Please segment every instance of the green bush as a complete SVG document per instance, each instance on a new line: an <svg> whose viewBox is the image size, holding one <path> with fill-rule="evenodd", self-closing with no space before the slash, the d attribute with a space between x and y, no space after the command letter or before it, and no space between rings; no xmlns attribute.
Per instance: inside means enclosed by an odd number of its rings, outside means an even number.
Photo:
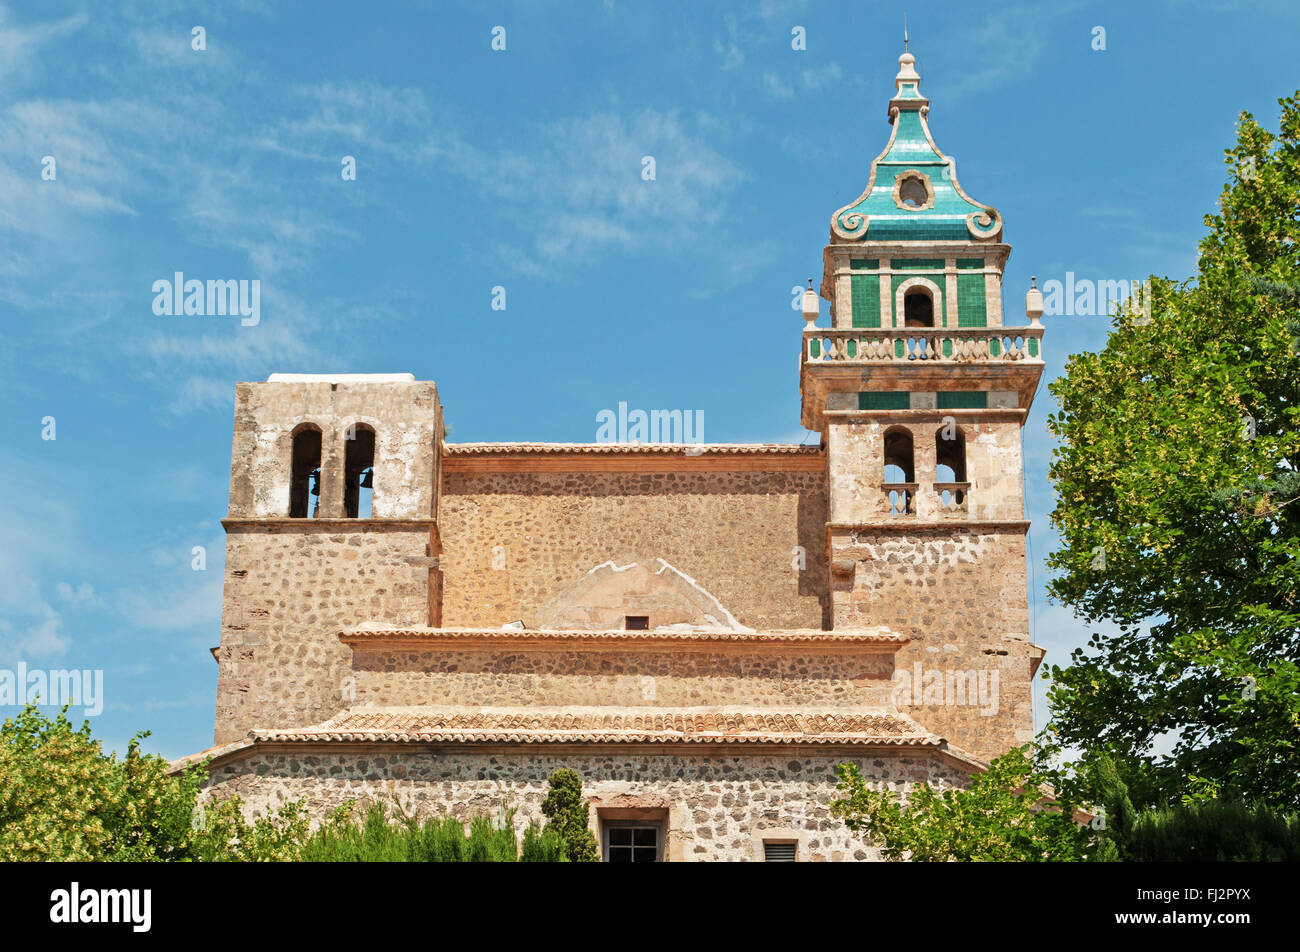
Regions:
<svg viewBox="0 0 1300 952"><path fill-rule="evenodd" d="M309 862L513 862L517 860L517 846L513 828L508 824L498 830L489 817L481 815L472 819L468 836L462 822L453 817L429 818L422 823L398 810L391 812L382 804L372 804L358 824L353 817L354 805L349 803L332 814L304 843L299 859Z"/></svg>
<svg viewBox="0 0 1300 952"><path fill-rule="evenodd" d="M554 828L549 826L543 829L534 820L525 831L519 858L521 862L568 862L564 840Z"/></svg>
<svg viewBox="0 0 1300 952"><path fill-rule="evenodd" d="M487 816L480 815L472 819L467 843L465 860L469 862L517 862L517 841L511 824L498 829Z"/></svg>
<svg viewBox="0 0 1300 952"><path fill-rule="evenodd" d="M1261 804L1251 805L1238 801L1216 801L1210 800L1144 811L1135 816L1125 839L1117 844L1118 858L1136 862L1190 862L1271 861L1294 862L1300 859L1300 816Z"/></svg>
<svg viewBox="0 0 1300 952"><path fill-rule="evenodd" d="M131 739L125 757L104 753L86 723L76 730L63 712L51 719L32 704L0 726L0 861L164 861L463 862L515 862L519 852L513 828L514 810L506 811L501 829L486 816L474 817L468 830L454 817L426 818L422 823L398 809L372 804L358 820L353 801L333 812L313 833L301 801L288 802L273 813L246 821L239 797L200 803L206 764L172 776L165 758L140 753L141 734ZM596 859L595 841L586 827L588 809L576 773L560 770L552 778L550 824L542 831L534 823L523 837L527 862L563 862L574 856Z"/></svg>
<svg viewBox="0 0 1300 952"><path fill-rule="evenodd" d="M1051 794L1047 776L1036 770L1025 748L1016 748L991 762L986 772L973 774L969 789L936 790L924 782L913 788L905 805L893 791L873 789L853 762L838 764L840 798L831 801L830 814L843 820L848 828L880 846L885 859L935 862L960 861L1069 862L1087 858L1094 847L1090 830L1074 821L1074 805Z"/></svg>
<svg viewBox="0 0 1300 952"><path fill-rule="evenodd" d="M454 817L444 817L439 820L430 819L423 824L414 838L413 851L410 860L418 862L466 862L467 843L463 823Z"/></svg>
<svg viewBox="0 0 1300 952"><path fill-rule="evenodd" d="M353 820L354 804L349 802L332 814L304 843L298 859L309 862L403 862L409 859L413 839L410 828L403 829L389 822L388 810L380 804L373 804L358 823Z"/></svg>
<svg viewBox="0 0 1300 952"><path fill-rule="evenodd" d="M550 790L541 807L542 811L548 818L547 829L554 829L564 843L564 849L567 860L571 862L599 862L599 852L595 838L588 825L589 805L581 796L581 781L577 773L569 768L555 770L549 779Z"/></svg>
<svg viewBox="0 0 1300 952"><path fill-rule="evenodd" d="M258 816L251 825L244 819L239 798L199 806L198 798L206 772L200 764L178 776L170 776L168 762L160 756L141 754L138 744L148 733L133 736L123 759L103 752L99 742L92 739L88 721L75 730L63 710L54 718L45 717L35 705L27 705L19 714L0 725L0 861L268 861L293 859L309 823L299 803L287 803L273 816Z"/></svg>

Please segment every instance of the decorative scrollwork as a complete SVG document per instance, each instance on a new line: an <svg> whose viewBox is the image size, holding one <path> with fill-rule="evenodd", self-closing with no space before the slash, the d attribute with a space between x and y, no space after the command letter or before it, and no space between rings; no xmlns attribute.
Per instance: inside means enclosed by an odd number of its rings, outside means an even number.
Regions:
<svg viewBox="0 0 1300 952"><path fill-rule="evenodd" d="M966 217L966 226L971 235L978 239L995 238L1002 228L1002 223L999 213L993 208L985 206L983 211L973 212Z"/></svg>
<svg viewBox="0 0 1300 952"><path fill-rule="evenodd" d="M841 237L852 240L862 237L867 231L869 224L869 218L859 212L846 212L836 217L836 231Z"/></svg>

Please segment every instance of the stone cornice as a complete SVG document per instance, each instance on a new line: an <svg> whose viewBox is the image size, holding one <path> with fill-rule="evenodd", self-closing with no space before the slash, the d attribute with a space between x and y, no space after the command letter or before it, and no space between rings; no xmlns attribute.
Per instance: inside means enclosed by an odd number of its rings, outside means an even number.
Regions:
<svg viewBox="0 0 1300 952"><path fill-rule="evenodd" d="M679 631L476 629L456 629L420 627L388 628L347 628L339 633L339 641L355 648L402 646L407 647L441 646L459 648L466 647L557 648L580 647L584 649L607 647L621 649L629 647L716 648L736 647L748 649L794 647L820 649L852 649L859 651L892 653L911 639L888 629L836 631L809 630L735 631L721 630Z"/></svg>
<svg viewBox="0 0 1300 952"><path fill-rule="evenodd" d="M433 527L436 523L434 517L415 519L306 518L271 517L267 518L223 518L221 523L228 533L232 531L255 531L260 529L269 532L280 530L291 530L329 532L352 531L395 531Z"/></svg>
<svg viewBox="0 0 1300 952"><path fill-rule="evenodd" d="M980 422L1005 420L1023 423L1029 414L1027 409L1012 407L1000 408L899 409L870 410L825 410L822 415L829 422L844 422L867 421L877 422L922 423L942 422L946 416L958 421Z"/></svg>
<svg viewBox="0 0 1300 952"><path fill-rule="evenodd" d="M444 444L442 467L445 473L578 472L633 472L662 473L728 471L786 472L811 472L824 470L825 453L818 445L807 446L779 444L641 444L506 444Z"/></svg>
<svg viewBox="0 0 1300 952"><path fill-rule="evenodd" d="M967 520L951 518L933 522L898 518L885 522L843 523L826 523L827 533L854 531L889 533L912 533L930 531L946 534L964 530L976 533L1010 532L1023 534L1027 533L1031 525L1030 520Z"/></svg>

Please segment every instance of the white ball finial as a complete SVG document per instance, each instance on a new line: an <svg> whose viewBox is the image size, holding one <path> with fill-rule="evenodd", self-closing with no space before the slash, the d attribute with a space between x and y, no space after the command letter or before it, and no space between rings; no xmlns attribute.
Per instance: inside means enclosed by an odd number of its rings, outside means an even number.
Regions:
<svg viewBox="0 0 1300 952"><path fill-rule="evenodd" d="M1044 310L1043 294L1036 287L1036 277L1031 276L1031 288L1026 295L1026 315L1030 320L1032 326L1039 326Z"/></svg>
<svg viewBox="0 0 1300 952"><path fill-rule="evenodd" d="M915 58L910 52L906 52L899 57L899 72L896 77L896 88L900 88L903 83L919 83L920 77L914 68Z"/></svg>

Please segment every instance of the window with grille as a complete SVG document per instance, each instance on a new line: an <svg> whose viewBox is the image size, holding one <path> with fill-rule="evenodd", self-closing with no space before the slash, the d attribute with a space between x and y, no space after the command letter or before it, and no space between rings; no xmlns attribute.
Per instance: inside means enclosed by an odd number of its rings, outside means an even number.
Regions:
<svg viewBox="0 0 1300 952"><path fill-rule="evenodd" d="M661 831L659 825L637 822L607 822L605 826L605 861L610 862L656 862L660 860L660 849Z"/></svg>
<svg viewBox="0 0 1300 952"><path fill-rule="evenodd" d="M764 841L764 862L796 862L797 842L782 842Z"/></svg>

